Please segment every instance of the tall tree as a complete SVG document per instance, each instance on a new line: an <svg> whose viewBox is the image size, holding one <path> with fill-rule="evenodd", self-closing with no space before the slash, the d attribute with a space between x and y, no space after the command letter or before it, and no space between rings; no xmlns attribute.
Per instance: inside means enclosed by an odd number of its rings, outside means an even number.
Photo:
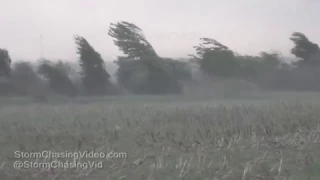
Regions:
<svg viewBox="0 0 320 180"><path fill-rule="evenodd" d="M0 49L0 95L4 95L6 96L13 93L13 85L11 79L11 69L10 67L11 63L11 59L7 50L5 49Z"/></svg>
<svg viewBox="0 0 320 180"><path fill-rule="evenodd" d="M192 78L191 68L188 63L188 62L181 60L169 58L163 58L163 59L165 66L176 79L181 80L191 80Z"/></svg>
<svg viewBox="0 0 320 180"><path fill-rule="evenodd" d="M59 62L55 63L55 67L62 73L66 76L71 77L69 76L74 76L74 74L76 74L75 70L73 68L70 63L62 61L63 60L59 60L57 61Z"/></svg>
<svg viewBox="0 0 320 180"><path fill-rule="evenodd" d="M298 65L312 65L319 64L318 59L317 61L313 61L310 57L314 54L320 52L319 46L316 44L312 42L302 33L298 32L294 32L290 38L291 42L292 40L295 46L291 49L291 53L301 59L298 61Z"/></svg>
<svg viewBox="0 0 320 180"><path fill-rule="evenodd" d="M41 79L39 77L37 73L33 68L32 64L30 62L24 61L19 61L15 63L14 62L13 67L11 73L13 82L15 85L17 89L17 92L24 95L29 95L35 92L37 88L40 88Z"/></svg>
<svg viewBox="0 0 320 180"><path fill-rule="evenodd" d="M94 50L94 49L84 37L79 36L75 36L75 42L77 45L78 53L80 57L79 59L79 63L82 70L81 74L82 76L82 83L84 87L84 90L87 95L103 95L107 93L107 90L109 83L110 74L106 71L104 62L100 54Z"/></svg>
<svg viewBox="0 0 320 180"><path fill-rule="evenodd" d="M142 93L140 88L144 85L143 84L148 76L148 69L143 64L140 60L137 60L129 59L125 57L118 57L118 60L114 62L119 66L119 67L116 73L117 79L118 84L130 91L137 94Z"/></svg>
<svg viewBox="0 0 320 180"><path fill-rule="evenodd" d="M269 52L261 52L260 55L262 62L262 63L265 67L266 68L273 69L279 67L282 63L282 61L279 54L275 52L267 53Z"/></svg>
<svg viewBox="0 0 320 180"><path fill-rule="evenodd" d="M57 93L63 95L70 96L68 97L73 97L77 95L77 90L75 86L71 80L67 75L67 74L59 69L59 63L55 64L53 64L50 62L46 60L41 62L38 68L38 72L44 76L48 81L50 83L48 83L52 90Z"/></svg>
<svg viewBox="0 0 320 180"><path fill-rule="evenodd" d="M114 38L114 44L124 53L125 57L118 57L119 65L124 65L124 63L119 63L125 59L131 61L136 61L146 68L146 72L142 82L140 82L138 88L141 93L163 94L170 93L181 93L181 86L177 80L164 65L163 59L159 57L151 45L146 39L141 29L135 25L128 22L123 21L115 24L111 22L110 28L108 34ZM140 73L135 71L134 73ZM119 69L124 69L120 67Z"/></svg>
<svg viewBox="0 0 320 180"><path fill-rule="evenodd" d="M9 78L10 76L11 69L10 68L11 63L11 59L9 55L9 52L5 49L0 49L0 77Z"/></svg>
<svg viewBox="0 0 320 180"><path fill-rule="evenodd" d="M141 29L135 25L131 23L123 21L115 24L111 22L110 28L108 34L112 37L114 38L114 43L128 58L133 59L139 59L142 57L148 56L153 57L158 57L154 49L151 45L146 39ZM152 60L155 61L157 60Z"/></svg>
<svg viewBox="0 0 320 180"><path fill-rule="evenodd" d="M234 76L237 70L238 65L236 61L235 60L235 56L233 52L226 46L222 44L214 39L208 38L200 38L201 44L200 42L199 46L193 46L196 51L196 55L191 55L200 65L201 70L205 73L209 75L211 75L223 77L227 77Z"/></svg>

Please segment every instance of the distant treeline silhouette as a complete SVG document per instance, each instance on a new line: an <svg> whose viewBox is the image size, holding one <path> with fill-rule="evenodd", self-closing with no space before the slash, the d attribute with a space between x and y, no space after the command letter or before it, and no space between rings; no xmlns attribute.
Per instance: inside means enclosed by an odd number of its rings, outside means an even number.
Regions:
<svg viewBox="0 0 320 180"><path fill-rule="evenodd" d="M296 56L297 61L293 63L285 62L280 52L263 52L258 56L240 55L214 39L208 38L200 38L200 44L194 47L195 51L186 62L177 59L160 57L145 37L141 29L132 23L123 21L110 24L109 34L113 39L114 43L125 56L120 56L114 61L118 66L116 74L116 83L110 80L111 75L107 72L104 61L101 56L84 37L78 36L74 37L79 57L78 62L81 71L77 72L66 62L61 61L55 62L45 59L39 59L35 65L25 61L12 62L8 50L0 48L0 96L32 96L43 101L47 95L54 94L71 97L84 96L97 96L131 94L151 94L155 95L170 94L183 94L195 92L202 92L200 89L210 92L223 91L227 88L236 91L249 91L255 88L267 91L320 91L320 82L318 78L320 74L320 50L318 45L312 42L303 34L295 31L290 38L293 43L292 54Z"/></svg>

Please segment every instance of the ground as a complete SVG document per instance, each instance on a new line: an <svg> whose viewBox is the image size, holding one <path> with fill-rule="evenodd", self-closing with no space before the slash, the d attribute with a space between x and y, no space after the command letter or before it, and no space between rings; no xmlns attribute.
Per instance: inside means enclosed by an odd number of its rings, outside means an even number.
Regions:
<svg viewBox="0 0 320 180"><path fill-rule="evenodd" d="M167 96L135 96L92 98L82 98L70 101L66 99L53 98L45 102L35 102L26 98L1 99L0 110L0 171L1 179L30 179L34 180L51 179L84 179L110 180L117 179L140 180L146 179L161 180L173 180L177 179L194 180L240 180L269 180L276 179L299 180L303 179L318 180L320 176L320 97L318 93L270 93L259 97L226 98ZM39 169L30 167L30 163L38 164L56 161L55 159L17 157L15 153L20 152L30 153L43 151L60 152L82 152L86 151L124 153L127 157L111 158L89 158L80 160L79 164L102 162L102 166L95 166L95 168L65 168ZM16 161L25 162L25 167L18 170L13 167ZM59 162L73 161L73 159L60 157Z"/></svg>

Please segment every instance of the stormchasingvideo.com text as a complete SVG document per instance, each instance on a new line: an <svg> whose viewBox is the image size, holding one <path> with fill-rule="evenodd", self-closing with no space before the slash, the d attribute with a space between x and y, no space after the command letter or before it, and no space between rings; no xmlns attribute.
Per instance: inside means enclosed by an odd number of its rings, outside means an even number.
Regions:
<svg viewBox="0 0 320 180"><path fill-rule="evenodd" d="M75 160L82 159L100 159L119 158L127 158L127 153L123 152L107 152L109 153L104 152L86 151L77 151L73 152L65 151L57 152L51 151L31 152L15 151L14 153L14 157L20 159L20 158L29 159L43 159L41 158L48 159L71 159Z"/></svg>
<svg viewBox="0 0 320 180"><path fill-rule="evenodd" d="M13 164L13 168L17 170L24 169L85 169L83 170L92 169L99 169L103 168L103 163L109 159L114 158L127 158L127 154L123 152L113 152L105 153L107 152L84 151L78 151L74 152L62 151L60 152L48 151L32 152L14 151L14 158L17 160Z"/></svg>

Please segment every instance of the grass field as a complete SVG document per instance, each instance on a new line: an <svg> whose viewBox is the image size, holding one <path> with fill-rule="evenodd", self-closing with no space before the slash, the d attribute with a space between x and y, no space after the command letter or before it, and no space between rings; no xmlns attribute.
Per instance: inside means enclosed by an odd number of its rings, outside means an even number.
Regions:
<svg viewBox="0 0 320 180"><path fill-rule="evenodd" d="M275 93L258 97L226 98L167 96L134 96L95 98L83 98L70 101L63 99L51 98L48 102L40 103L34 102L26 98L2 99L0 107L0 179L38 180L47 179L114 180L118 179L139 180L173 180L177 179L194 180L320 180L320 95L316 93ZM39 152L49 150L53 152L76 152L80 151L111 152L126 152L127 158L79 159L83 163L90 161L102 161L103 167L83 169L69 168L42 169L30 168L14 169L13 165L16 160L41 163L54 161L54 159L36 158L16 158L14 152ZM61 162L72 159L60 158Z"/></svg>

